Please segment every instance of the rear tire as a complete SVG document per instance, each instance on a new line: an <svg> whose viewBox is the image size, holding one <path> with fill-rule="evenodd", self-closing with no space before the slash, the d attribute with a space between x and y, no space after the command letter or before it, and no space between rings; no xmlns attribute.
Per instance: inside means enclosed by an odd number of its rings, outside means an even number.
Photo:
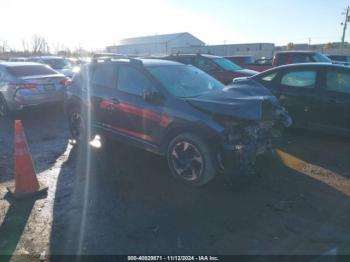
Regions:
<svg viewBox="0 0 350 262"><path fill-rule="evenodd" d="M169 144L167 154L168 165L173 176L184 183L193 186L202 186L206 184L214 178L217 172L216 163L214 155L208 144L202 139L196 135L189 133L184 133L175 137Z"/></svg>
<svg viewBox="0 0 350 262"><path fill-rule="evenodd" d="M0 117L5 117L9 114L9 110L7 104L7 103L4 97L0 94Z"/></svg>
<svg viewBox="0 0 350 262"><path fill-rule="evenodd" d="M88 124L88 115L86 111L84 108L77 106L73 106L69 108L68 113L68 118L69 126L71 137L75 142L79 144L84 143L82 144L87 144L93 139L95 135L91 127L92 126Z"/></svg>

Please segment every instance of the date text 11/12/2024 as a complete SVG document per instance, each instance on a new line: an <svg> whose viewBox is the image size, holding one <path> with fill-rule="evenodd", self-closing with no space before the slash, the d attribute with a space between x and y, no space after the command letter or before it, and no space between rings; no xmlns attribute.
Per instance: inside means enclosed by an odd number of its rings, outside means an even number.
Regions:
<svg viewBox="0 0 350 262"><path fill-rule="evenodd" d="M216 256L209 256L205 255L203 256L128 256L128 261L219 261L219 258Z"/></svg>

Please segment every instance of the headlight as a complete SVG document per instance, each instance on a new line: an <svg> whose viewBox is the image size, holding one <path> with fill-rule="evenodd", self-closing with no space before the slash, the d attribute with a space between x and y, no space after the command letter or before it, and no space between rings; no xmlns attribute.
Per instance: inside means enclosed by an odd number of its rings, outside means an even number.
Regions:
<svg viewBox="0 0 350 262"><path fill-rule="evenodd" d="M239 122L237 122L228 117L222 116L215 116L214 119L217 122L225 128L224 137L225 142L231 144L235 143L238 140L242 139L243 135L243 124Z"/></svg>
<svg viewBox="0 0 350 262"><path fill-rule="evenodd" d="M81 67L75 66L72 71L75 73L76 73L80 72L80 68Z"/></svg>

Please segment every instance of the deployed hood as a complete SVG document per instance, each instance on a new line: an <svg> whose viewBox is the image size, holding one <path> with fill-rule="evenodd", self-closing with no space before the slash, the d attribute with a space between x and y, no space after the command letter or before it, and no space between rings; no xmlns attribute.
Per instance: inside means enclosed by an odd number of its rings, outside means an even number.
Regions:
<svg viewBox="0 0 350 262"><path fill-rule="evenodd" d="M223 90L207 93L194 98L187 98L188 103L200 110L210 113L224 115L244 120L262 120L266 112L263 112L263 109L271 114L278 108L278 103L276 98L266 88L260 87L254 87L246 85L242 86L236 85L235 87L229 86Z"/></svg>

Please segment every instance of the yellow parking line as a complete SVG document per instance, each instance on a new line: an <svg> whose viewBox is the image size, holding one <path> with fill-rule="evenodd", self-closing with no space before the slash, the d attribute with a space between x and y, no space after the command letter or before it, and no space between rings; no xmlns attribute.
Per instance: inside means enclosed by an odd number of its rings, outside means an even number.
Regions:
<svg viewBox="0 0 350 262"><path fill-rule="evenodd" d="M350 179L343 176L335 173L332 171L317 165L310 163L308 163L297 157L287 153L279 149L276 149L276 153L284 165L290 168L310 177L326 184L343 193L348 196L350 196Z"/></svg>

